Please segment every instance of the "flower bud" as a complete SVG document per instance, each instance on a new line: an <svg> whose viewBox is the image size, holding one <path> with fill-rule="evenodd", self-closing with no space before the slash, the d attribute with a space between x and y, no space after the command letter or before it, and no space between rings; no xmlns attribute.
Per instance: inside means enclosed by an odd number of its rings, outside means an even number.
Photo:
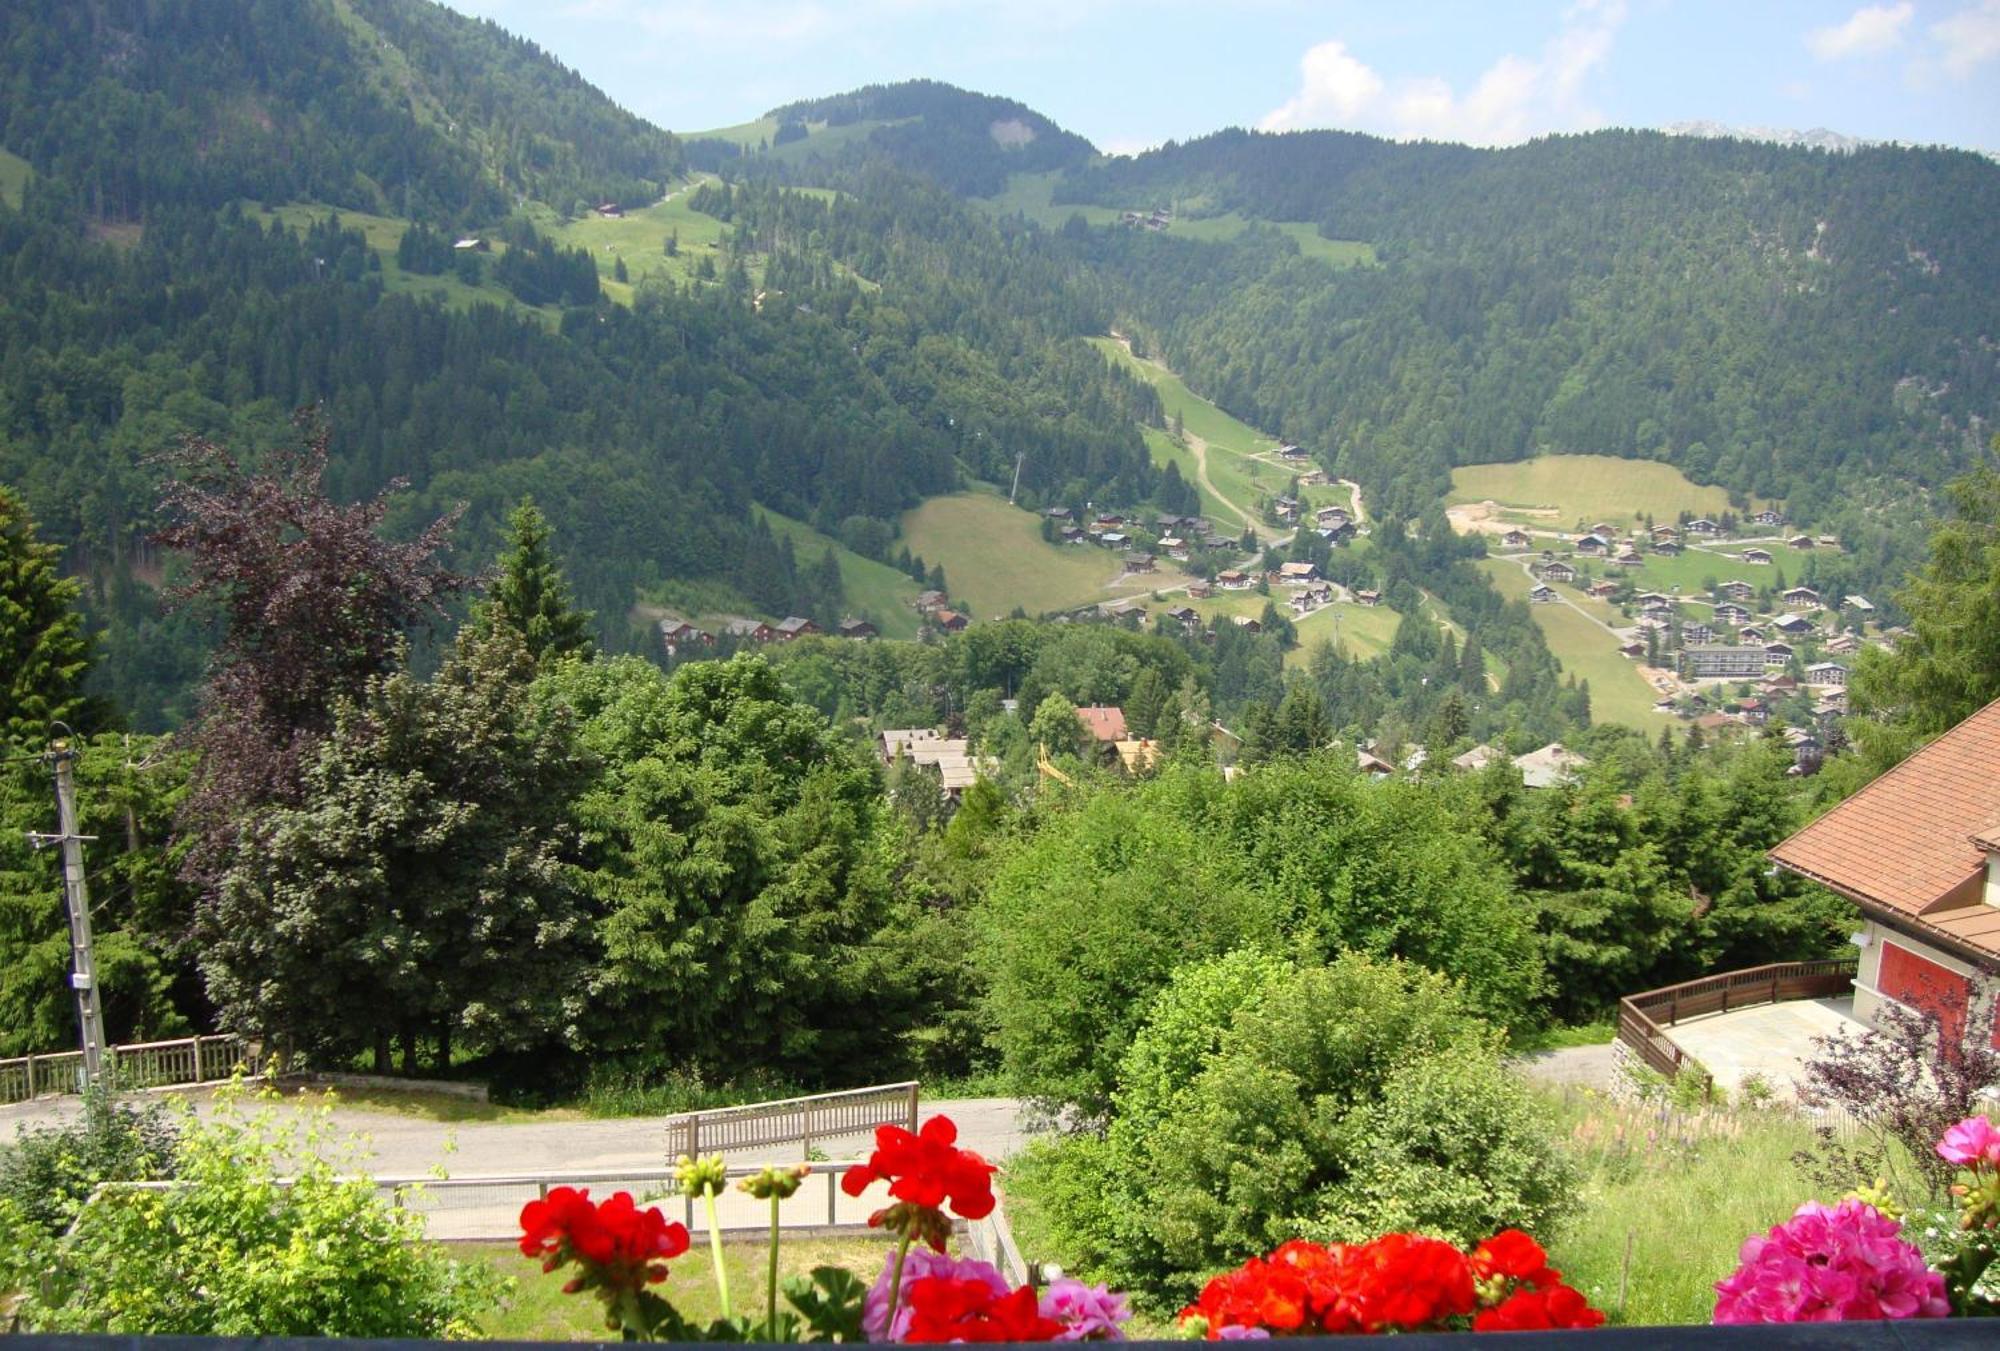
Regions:
<svg viewBox="0 0 2000 1351"><path fill-rule="evenodd" d="M719 1195L726 1185L727 1170L721 1155L715 1154L698 1159L683 1155L677 1160L676 1175L684 1195L691 1198L706 1195Z"/></svg>
<svg viewBox="0 0 2000 1351"><path fill-rule="evenodd" d="M769 1166L759 1172L739 1181L738 1188L758 1199L786 1199L794 1195L810 1171L809 1165L802 1164L789 1168Z"/></svg>

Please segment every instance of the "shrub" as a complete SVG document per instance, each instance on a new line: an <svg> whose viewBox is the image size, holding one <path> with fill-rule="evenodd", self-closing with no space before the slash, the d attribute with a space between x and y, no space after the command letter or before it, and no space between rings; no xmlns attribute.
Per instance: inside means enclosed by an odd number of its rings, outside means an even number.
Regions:
<svg viewBox="0 0 2000 1351"><path fill-rule="evenodd" d="M66 1240L37 1246L31 1269L14 1273L24 1292L16 1315L24 1331L235 1336L436 1337L471 1334L473 1317L494 1305L503 1288L483 1264L460 1265L423 1240L422 1218L381 1198L367 1181L343 1180L339 1171L355 1162L328 1137L327 1108L287 1125L270 1109L247 1117L226 1097L214 1119L183 1123L178 1185L156 1190L110 1189L80 1209Z"/></svg>
<svg viewBox="0 0 2000 1351"><path fill-rule="evenodd" d="M1415 1229L1467 1245L1510 1225L1545 1232L1570 1210L1573 1172L1544 1114L1500 1065L1495 1035L1448 980L1410 964L1346 955L1329 965L1300 967L1241 952L1178 972L1123 1060L1111 1125L1102 1139L1076 1137L1032 1155L1019 1179L1044 1209L1055 1245L1071 1261L1161 1307L1192 1296L1199 1276L1301 1234L1320 1239L1359 1239L1393 1227Z"/></svg>
<svg viewBox="0 0 2000 1351"><path fill-rule="evenodd" d="M84 1093L80 1115L59 1125L20 1131L13 1146L0 1153L0 1200L11 1202L17 1219L53 1236L64 1231L98 1185L105 1182L155 1180L173 1177L179 1132L164 1108L157 1104L140 1111L118 1104L100 1083Z"/></svg>

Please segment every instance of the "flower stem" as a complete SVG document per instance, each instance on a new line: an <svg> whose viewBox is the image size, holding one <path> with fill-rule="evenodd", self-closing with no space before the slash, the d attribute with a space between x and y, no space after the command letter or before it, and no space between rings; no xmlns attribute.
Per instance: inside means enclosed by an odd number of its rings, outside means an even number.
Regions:
<svg viewBox="0 0 2000 1351"><path fill-rule="evenodd" d="M779 1214L780 1198L774 1191L770 1200L771 1213L767 1276L767 1322L766 1335L770 1340L777 1341L776 1309L778 1290L780 1223Z"/></svg>
<svg viewBox="0 0 2000 1351"><path fill-rule="evenodd" d="M902 1232L897 1250L892 1275L887 1318L884 1333L884 1341L896 1341L894 1332L906 1257L914 1237L914 1222Z"/></svg>
<svg viewBox="0 0 2000 1351"><path fill-rule="evenodd" d="M703 1196L710 1241L711 1255L718 1293L721 1317L729 1320L733 1315L716 1206L715 1190L704 1187Z"/></svg>

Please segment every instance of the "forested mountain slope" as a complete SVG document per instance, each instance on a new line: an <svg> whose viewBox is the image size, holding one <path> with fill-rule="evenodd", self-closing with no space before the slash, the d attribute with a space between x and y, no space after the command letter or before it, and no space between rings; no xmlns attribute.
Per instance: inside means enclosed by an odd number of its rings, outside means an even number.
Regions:
<svg viewBox="0 0 2000 1351"><path fill-rule="evenodd" d="M420 0L17 0L0 9L0 144L65 185L100 219L135 220L164 202L218 206L231 199L304 200L416 218L469 219L506 210L518 193L567 206L576 198L650 201L681 166L677 139L635 117L527 41Z"/></svg>
<svg viewBox="0 0 2000 1351"><path fill-rule="evenodd" d="M1056 187L1055 200L1131 206L1178 202L1184 215L1226 209L1275 220L1313 220L1327 236L1371 242L1383 266L1328 275L1270 235L1221 249L1139 232L1105 232L1091 241L1095 262L1127 282L1126 301L1193 381L1232 410L1320 446L1407 512L1436 499L1450 465L1568 451L1668 459L1697 479L1789 501L1806 518L1831 509L1850 486L1876 475L1933 487L1965 464L2000 404L2000 235L2000 165L1969 152L1883 147L1839 155L1749 142L1618 132L1551 138L1504 151L1391 143L1331 131L1269 136L1235 132L1074 170Z"/></svg>
<svg viewBox="0 0 2000 1351"><path fill-rule="evenodd" d="M752 519L753 501L889 556L898 514L972 474L1000 480L1024 452L1035 461L1023 492L1146 499L1157 479L1137 424L1159 418L1152 390L1099 361L1081 340L1112 323L1113 293L1049 236L1002 225L949 194L879 164L860 169L866 204L675 180L682 200L701 194L711 241L679 255L671 227L599 216L599 201L655 200L679 166L678 142L623 112L531 46L423 0L228 0L104 3L7 9L0 127L34 172L17 209L0 206L0 479L18 487L84 578L105 690L145 726L173 722L206 646L197 622L160 616L151 535L159 469L150 459L184 432L216 437L251 454L291 436L291 410L315 405L331 426L330 486L355 499L400 476L413 484L406 524L463 503L460 566L482 568L512 503L532 492L571 553L576 590L613 648L648 642L626 619L635 600L666 582L702 583L716 606L837 621L847 608L831 558L800 558ZM668 260L631 283L621 245Z"/></svg>

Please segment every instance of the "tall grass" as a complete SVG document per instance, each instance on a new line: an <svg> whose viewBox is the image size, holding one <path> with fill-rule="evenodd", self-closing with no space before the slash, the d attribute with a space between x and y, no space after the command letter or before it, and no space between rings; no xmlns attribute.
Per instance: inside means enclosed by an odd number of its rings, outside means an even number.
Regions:
<svg viewBox="0 0 2000 1351"><path fill-rule="evenodd" d="M1714 1310L1714 1283L1733 1271L1743 1239L1787 1218L1812 1192L1791 1157L1815 1143L1810 1124L1777 1112L1718 1109L1685 1110L1664 1102L1627 1105L1581 1089L1560 1095L1559 1108L1584 1177L1581 1212L1550 1245L1551 1261L1617 1324L1706 1324Z"/></svg>

